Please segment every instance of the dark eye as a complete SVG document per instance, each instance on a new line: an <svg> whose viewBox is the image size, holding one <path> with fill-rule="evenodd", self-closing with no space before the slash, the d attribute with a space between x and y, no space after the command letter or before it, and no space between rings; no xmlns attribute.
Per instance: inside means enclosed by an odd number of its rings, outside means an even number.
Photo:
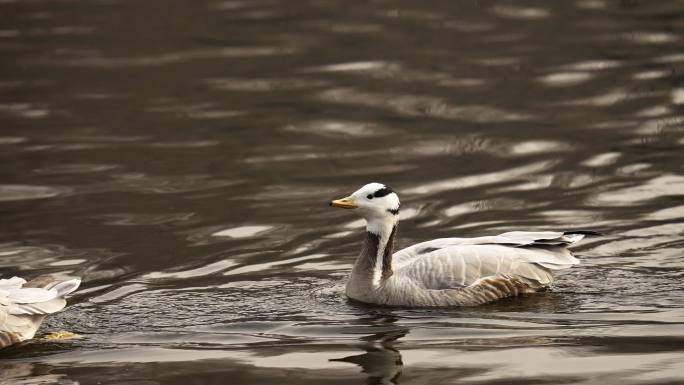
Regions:
<svg viewBox="0 0 684 385"><path fill-rule="evenodd" d="M372 194L368 194L367 197L368 200L373 199L373 195Z"/></svg>

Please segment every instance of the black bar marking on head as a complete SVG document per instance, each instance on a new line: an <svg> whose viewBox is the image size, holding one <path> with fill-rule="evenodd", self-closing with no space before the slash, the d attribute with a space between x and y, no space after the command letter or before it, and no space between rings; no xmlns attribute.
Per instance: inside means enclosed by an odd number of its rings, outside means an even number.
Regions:
<svg viewBox="0 0 684 385"><path fill-rule="evenodd" d="M397 208L395 209L387 209L388 212L394 215L398 215L400 210L401 209Z"/></svg>
<svg viewBox="0 0 684 385"><path fill-rule="evenodd" d="M374 192L373 196L377 198L382 197L383 197L392 193L393 193L393 190L389 187L386 186Z"/></svg>

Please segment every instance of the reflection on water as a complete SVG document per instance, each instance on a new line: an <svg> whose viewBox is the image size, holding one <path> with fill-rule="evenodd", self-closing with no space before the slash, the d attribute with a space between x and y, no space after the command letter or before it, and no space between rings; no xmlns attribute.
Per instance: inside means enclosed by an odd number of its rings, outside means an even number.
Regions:
<svg viewBox="0 0 684 385"><path fill-rule="evenodd" d="M367 343L361 346L365 353L336 359L329 359L333 362L346 362L358 365L361 369L363 373L367 375L369 384L398 384L403 367L402 356L399 350L394 347L394 341L406 335L406 331L397 332L381 333L375 335L371 335L363 338Z"/></svg>
<svg viewBox="0 0 684 385"><path fill-rule="evenodd" d="M336 383L577 383L663 384L684 382L683 190L684 103L682 39L684 7L678 2L580 0L561 2L365 2L201 1L91 2L75 0L67 8L57 3L1 1L0 75L0 276L79 275L85 280L66 311L48 318L41 331L68 330L84 336L79 340L27 342L0 352L0 383L223 383L227 377L237 383L331 384ZM375 179L391 185L403 197L399 246L437 237L470 236L529 229L595 229L607 234L576 247L583 264L562 273L551 291L476 308L428 310L374 308L350 302L343 295L345 280L360 244L362 222L327 207L327 201Z"/></svg>
<svg viewBox="0 0 684 385"><path fill-rule="evenodd" d="M14 364L0 364L0 384L7 384L28 385L43 384L78 385L79 382L70 380L63 374L50 374L51 368L39 367L30 363L18 363Z"/></svg>

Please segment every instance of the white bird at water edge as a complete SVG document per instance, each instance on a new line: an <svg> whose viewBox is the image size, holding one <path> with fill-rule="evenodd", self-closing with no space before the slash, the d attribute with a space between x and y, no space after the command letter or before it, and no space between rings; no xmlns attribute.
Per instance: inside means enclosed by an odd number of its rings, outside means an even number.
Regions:
<svg viewBox="0 0 684 385"><path fill-rule="evenodd" d="M442 238L424 242L393 252L393 247L396 235L400 202L397 194L388 187L379 183L369 183L347 197L331 201L330 206L353 210L366 220L366 236L346 287L347 297L366 303L394 306L439 307L479 305L499 299L542 290L553 282L553 271L569 268L580 263L566 247L589 235L601 235L594 231L538 232L516 231L497 235L472 238Z"/></svg>
<svg viewBox="0 0 684 385"><path fill-rule="evenodd" d="M66 305L65 296L75 291L79 287L81 280L75 279L62 281L47 277L40 277L28 282L22 278L14 277L7 279L0 279L0 349L33 338L46 315L62 310ZM68 336L72 333L62 332L58 337Z"/></svg>

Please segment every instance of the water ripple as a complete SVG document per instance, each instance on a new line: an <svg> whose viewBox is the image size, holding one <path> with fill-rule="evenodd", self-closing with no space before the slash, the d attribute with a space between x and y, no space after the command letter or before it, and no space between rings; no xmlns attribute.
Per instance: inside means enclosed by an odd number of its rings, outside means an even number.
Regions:
<svg viewBox="0 0 684 385"><path fill-rule="evenodd" d="M528 3L446 2L364 2L361 7L343 1L213 0L208 3L170 2L69 1L69 8L54 2L0 0L3 27L0 31L1 151L0 275L83 277L83 284L64 311L49 316L38 333L68 329L84 337L75 340L26 342L1 352L0 383L218 383L222 382L307 384L354 383L579 383L620 382L628 384L681 382L684 339L684 288L682 182L682 8L677 2L582 0ZM346 300L344 286L363 238L363 222L348 211L329 209L328 200L375 179L391 185L403 199L398 247L438 237L486 235L511 230L596 229L606 234L573 246L582 264L560 272L550 290L469 309L406 309L369 306Z"/></svg>
<svg viewBox="0 0 684 385"><path fill-rule="evenodd" d="M66 187L44 186L28 185L0 185L0 202L19 201L52 198L65 195L71 192L71 188Z"/></svg>
<svg viewBox="0 0 684 385"><path fill-rule="evenodd" d="M243 58L264 57L288 55L294 54L296 50L292 48L261 46L263 47L230 47L192 50L176 52L161 53L156 55L141 56L135 57L106 57L93 53L86 54L79 57L57 60L62 65L74 67L107 68L138 67L157 67L171 64L184 63L199 60L234 58ZM37 60L37 63L44 64L48 64L48 59Z"/></svg>
<svg viewBox="0 0 684 385"><path fill-rule="evenodd" d="M412 188L404 189L402 193L409 194L432 194L449 190L470 188L489 184L500 183L504 181L511 180L542 171L551 167L556 162L550 161L541 161L521 166L488 173L452 178L423 184Z"/></svg>
<svg viewBox="0 0 684 385"><path fill-rule="evenodd" d="M534 115L523 113L510 112L484 105L472 105L456 106L443 99L434 97L402 94L389 94L373 93L347 88L328 89L318 94L317 98L329 102L347 104L358 104L370 107L386 109L406 116L423 116L454 120L461 120L481 123L492 122L508 122L534 119Z"/></svg>

